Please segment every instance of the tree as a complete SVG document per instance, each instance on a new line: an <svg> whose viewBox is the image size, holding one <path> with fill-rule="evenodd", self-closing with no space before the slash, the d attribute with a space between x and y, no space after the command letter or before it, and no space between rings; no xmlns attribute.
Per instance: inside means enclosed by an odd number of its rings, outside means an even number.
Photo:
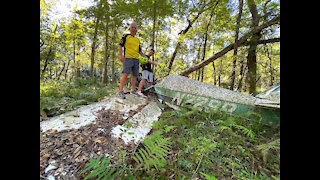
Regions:
<svg viewBox="0 0 320 180"><path fill-rule="evenodd" d="M211 57L186 70L180 73L180 75L187 76L194 71L199 69L209 64L210 63L226 54L228 52L234 49L234 43L229 45L222 50L216 53ZM266 23L262 24L262 25L257 27L257 28L250 31L245 34L240 38L238 42L240 46L248 45L248 38L252 36L252 34L254 34L266 28L279 23L280 21L280 14L279 14L271 20ZM258 44L263 44L275 42L280 42L280 38L273 38L275 39L264 40L260 40L259 39Z"/></svg>
<svg viewBox="0 0 320 180"><path fill-rule="evenodd" d="M234 85L236 73L236 66L238 50L238 46L239 46L238 42L238 38L239 34L240 24L243 8L243 0L239 0L239 14L238 14L236 27L235 34L234 53L233 68L232 74L230 78L231 80L230 90L232 90L234 89Z"/></svg>
<svg viewBox="0 0 320 180"><path fill-rule="evenodd" d="M58 35L56 33L58 26L56 23L52 28L51 31L50 39L48 43L49 48L48 52L46 52L44 61L44 66L41 72L41 76L39 77L44 78L44 75L47 69L47 67L49 63L49 61L53 59L52 57L53 57L55 52L54 48L55 50L54 44L56 39ZM40 53L40 57L41 59L41 55Z"/></svg>
<svg viewBox="0 0 320 180"><path fill-rule="evenodd" d="M137 35L144 53L151 48L155 49L154 59L158 65L153 72L159 81L170 73L180 74L186 76L192 75L192 78L208 83L216 84L231 89L241 91L245 87L252 95L262 87L266 87L279 81L280 77L279 52L280 54L279 43L273 43L280 41L279 33L275 33L276 28L280 26L280 18L279 1L263 0L232 0L201 0L197 1L187 0L141 0L137 1L105 0L94 0L92 6L84 9L73 10L73 16L57 22L53 22L50 16L46 13L52 5L44 2L48 0L40 0L40 76L44 79L52 79L56 76L58 80L66 79L71 80L87 72L91 78L97 77L100 82L108 83L111 71L112 81L116 80L116 74L121 72L122 64L118 59L118 52L116 47L122 35L126 33L131 22L137 23L139 30Z"/></svg>
<svg viewBox="0 0 320 180"><path fill-rule="evenodd" d="M178 42L176 46L173 54L170 60L168 68L168 75L170 74L172 67L173 63L175 59L179 49L180 49L182 42L186 34L192 26L197 20L201 14L207 10L217 6L219 1L220 0L216 0L215 4L213 1L209 1L209 3L207 4L204 2L200 3L199 7L199 11L198 11L196 16L191 20L190 21L188 17L188 25L184 30L180 31L179 36Z"/></svg>
<svg viewBox="0 0 320 180"><path fill-rule="evenodd" d="M256 53L258 42L261 38L262 37L261 32L263 30L259 30L252 34L252 35L249 41L249 45L247 61L248 67L248 75L249 89L249 93L253 95L254 97L256 94L256 76L257 66ZM256 5L254 1L255 0L247 0L248 5L252 16L252 21L251 28L254 29L259 25L260 16L259 16Z"/></svg>

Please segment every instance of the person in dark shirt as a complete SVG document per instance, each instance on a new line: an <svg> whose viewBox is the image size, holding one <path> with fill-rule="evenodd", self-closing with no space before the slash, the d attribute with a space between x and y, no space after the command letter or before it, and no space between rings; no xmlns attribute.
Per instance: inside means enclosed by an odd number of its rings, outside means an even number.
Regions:
<svg viewBox="0 0 320 180"><path fill-rule="evenodd" d="M146 64L141 64L142 72L142 79L139 85L137 92L138 95L145 98L146 96L142 93L141 92L142 87L144 83L148 80L148 84L149 86L152 85L153 79L153 72L151 67L151 63L152 64L156 66L157 64L153 61L150 60L150 55L151 57L154 53L154 50L152 49L147 53L146 58L147 56L148 60Z"/></svg>

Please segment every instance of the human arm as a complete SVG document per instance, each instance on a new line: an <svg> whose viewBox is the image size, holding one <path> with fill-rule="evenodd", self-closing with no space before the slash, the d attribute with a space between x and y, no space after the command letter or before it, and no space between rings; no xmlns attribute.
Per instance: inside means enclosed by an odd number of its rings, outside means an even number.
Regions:
<svg viewBox="0 0 320 180"><path fill-rule="evenodd" d="M157 63L153 61L149 60L148 59L148 63L152 64L156 66L157 66Z"/></svg>
<svg viewBox="0 0 320 180"><path fill-rule="evenodd" d="M122 50L122 46L120 45L118 46L120 57L120 61L124 62L125 58L124 58Z"/></svg>
<svg viewBox="0 0 320 180"><path fill-rule="evenodd" d="M145 54L141 51L139 51L139 53L141 56L145 56Z"/></svg>
<svg viewBox="0 0 320 180"><path fill-rule="evenodd" d="M140 44L139 45L139 53L141 56L145 56L146 55L142 52Z"/></svg>

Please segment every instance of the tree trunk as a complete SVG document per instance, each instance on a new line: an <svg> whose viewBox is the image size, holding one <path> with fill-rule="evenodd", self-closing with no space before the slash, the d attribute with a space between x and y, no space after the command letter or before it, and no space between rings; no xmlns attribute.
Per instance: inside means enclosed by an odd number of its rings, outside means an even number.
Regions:
<svg viewBox="0 0 320 180"><path fill-rule="evenodd" d="M108 17L106 17L105 38L105 63L104 67L103 78L102 82L105 84L107 84L109 80L108 75L108 65L109 53L110 55L109 50L109 45L108 47L109 40L108 42L109 36L109 17L110 16L106 15Z"/></svg>
<svg viewBox="0 0 320 180"><path fill-rule="evenodd" d="M178 42L176 46L175 50L170 60L170 62L168 68L169 72L168 70L168 75L170 74L172 67L174 61L178 51L180 49L182 42L183 41L182 36L185 35L192 26L196 21L199 17L204 11L200 11L202 12L199 12L195 18L191 21L188 19L189 24L188 25L188 26L178 34L180 35L178 41Z"/></svg>
<svg viewBox="0 0 320 180"><path fill-rule="evenodd" d="M59 81L63 71L64 71L66 63L63 61L63 66L59 74L58 75L58 81Z"/></svg>
<svg viewBox="0 0 320 180"><path fill-rule="evenodd" d="M218 84L217 83L216 76L216 70L215 63L213 60L212 65L214 70L213 74L214 80L214 85Z"/></svg>
<svg viewBox="0 0 320 180"><path fill-rule="evenodd" d="M155 47L155 33L156 19L156 0L154 0L153 9L154 14L153 15L153 35L151 45L152 49L156 48Z"/></svg>
<svg viewBox="0 0 320 180"><path fill-rule="evenodd" d="M53 45L55 41L55 37L54 36L51 40L51 42L49 44L49 51L46 58L45 62L44 67L42 70L41 74L41 78L44 78L44 74L46 71L47 67L49 63L50 56L52 52L53 48ZM53 33L54 35L57 30L58 26L59 25L56 25L55 29L54 29Z"/></svg>
<svg viewBox="0 0 320 180"><path fill-rule="evenodd" d="M251 39L249 43L250 45L248 51L247 63L248 65L248 75L249 90L249 94L252 94L254 97L256 94L256 87L257 69L256 52L258 44L258 39L262 38L261 37L260 33L256 34L251 38Z"/></svg>
<svg viewBox="0 0 320 180"><path fill-rule="evenodd" d="M151 45L152 49L156 50L155 49L155 42L156 26L156 19L157 17L156 8L157 10L156 6L157 8L156 4L156 0L154 0L153 9L154 12L153 17L153 35ZM152 71L154 72L153 75L154 77L153 78L155 79L155 67L152 63ZM153 53L152 60L155 61L155 56Z"/></svg>
<svg viewBox="0 0 320 180"><path fill-rule="evenodd" d="M199 48L196 62L197 64L199 59L200 61L201 54L200 56L201 52L201 49L202 43L199 43ZM198 80L199 82L200 78L200 74L202 69L198 69L196 72L196 80ZM201 42L201 36L199 39L199 42Z"/></svg>
<svg viewBox="0 0 320 180"><path fill-rule="evenodd" d="M249 94L252 94L254 97L256 94L256 87L257 67L256 54L258 43L259 39L260 41L261 35L261 31L256 31L258 32L254 33L249 42L248 57L247 56L248 70L248 74L249 90ZM250 12L252 16L252 23L251 28L255 29L258 27L259 23L260 17L258 13L256 5L254 1L255 0L248 0L248 4Z"/></svg>
<svg viewBox="0 0 320 180"><path fill-rule="evenodd" d="M44 66L41 73L41 78L45 77L44 76L45 71L46 72L47 67L49 63L49 59L52 52L52 46L50 46L49 51L46 58Z"/></svg>
<svg viewBox="0 0 320 180"><path fill-rule="evenodd" d="M95 56L96 44L98 32L98 27L100 19L98 18L96 18L95 27L95 31L92 44L91 49L91 59L90 74L90 78L93 79L94 75L93 71L94 72Z"/></svg>
<svg viewBox="0 0 320 180"><path fill-rule="evenodd" d="M180 73L180 75L185 76L187 76L194 71L195 71L209 64L215 60L221 57L230 51L234 49L234 43L226 47L222 50L215 54L213 56L206 60L201 62L198 64ZM280 22L280 14L278 14L278 15L268 22L263 24L260 26L244 34L239 40L239 46L243 46L248 45L247 40L247 39L251 37L251 35L261 31L266 28L270 26L274 25ZM275 38L273 39L265 40L261 40L257 43L259 44L263 44L275 42L280 42L280 38Z"/></svg>
<svg viewBox="0 0 320 180"><path fill-rule="evenodd" d="M264 48L266 49L266 54L269 60L269 67L270 79L268 86L272 86L273 84L274 77L273 77L274 75L272 65L272 59L270 55L270 52L271 54L272 54L272 48L271 46L271 51L270 49L271 52L270 51L269 53L269 51L268 47ZM266 64L266 69L267 69L268 64ZM266 71L266 75L268 72Z"/></svg>
<svg viewBox="0 0 320 180"><path fill-rule="evenodd" d="M214 12L214 10L217 6L219 2L219 0L217 0L215 4L210 5L207 9L205 8L204 8L199 12L198 13L196 17L191 21L188 19L188 23L189 23L187 27L179 33L180 36L178 40L178 43L172 56L170 60L170 62L168 68L169 72L168 70L168 75L169 75L172 68L173 63L179 49L180 49L181 43L184 40L180 38L183 36L181 35L185 35L192 26L203 12L208 9L213 8L212 12L213 10Z"/></svg>
<svg viewBox="0 0 320 180"><path fill-rule="evenodd" d="M206 49L208 37L208 31L210 24L212 18L214 13L214 10L212 10L209 20L206 27L206 32L204 41L203 54L201 62L202 61L205 59L206 53ZM205 70L203 66L201 76L201 82L203 82L204 76L204 70Z"/></svg>
<svg viewBox="0 0 320 180"><path fill-rule="evenodd" d="M239 0L239 13L237 19L236 31L235 35L234 52L233 69L233 70L232 74L230 78L231 82L230 86L230 90L233 90L234 89L234 85L236 73L236 65L237 59L238 45L239 47L238 42L238 40L240 24L242 14L243 6L243 0Z"/></svg>
<svg viewBox="0 0 320 180"><path fill-rule="evenodd" d="M65 72L65 80L67 80L68 74L67 75L68 72L71 60L72 59L69 59L67 65Z"/></svg>
<svg viewBox="0 0 320 180"><path fill-rule="evenodd" d="M240 63L241 64L240 71L240 77L238 82L238 86L237 90L241 92L242 90L242 83L244 75L244 63L243 58ZM245 70L247 67L246 65Z"/></svg>
<svg viewBox="0 0 320 180"><path fill-rule="evenodd" d="M115 53L117 48L113 45L112 48L113 53L112 54L112 83L114 84L116 83L115 72ZM117 31L116 30L114 26L113 30L114 34L113 35L112 42L115 42L116 34Z"/></svg>

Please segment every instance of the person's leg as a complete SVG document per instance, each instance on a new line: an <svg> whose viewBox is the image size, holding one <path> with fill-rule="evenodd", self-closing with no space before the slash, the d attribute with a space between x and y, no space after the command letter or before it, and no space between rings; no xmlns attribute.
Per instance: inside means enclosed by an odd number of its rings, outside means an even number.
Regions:
<svg viewBox="0 0 320 180"><path fill-rule="evenodd" d="M148 87L150 87L152 85L153 81L153 73L151 72L149 72L148 77Z"/></svg>
<svg viewBox="0 0 320 180"><path fill-rule="evenodd" d="M127 73L123 73L122 77L120 81L120 90L119 94L121 98L126 99L126 97L123 91L123 88L126 82L128 74Z"/></svg>
<svg viewBox="0 0 320 180"><path fill-rule="evenodd" d="M146 81L146 79L142 79L140 82L137 92L141 92L142 88L142 87Z"/></svg>
<svg viewBox="0 0 320 180"><path fill-rule="evenodd" d="M128 73L123 73L122 77L120 81L120 92L123 92L123 88L125 84L127 79Z"/></svg>
<svg viewBox="0 0 320 180"><path fill-rule="evenodd" d="M132 89L130 90L135 91L136 89L136 85L135 85L137 78L138 77L132 74L131 77L131 81Z"/></svg>
<svg viewBox="0 0 320 180"><path fill-rule="evenodd" d="M142 74L142 79L139 85L138 90L137 92L140 97L142 97L146 98L147 96L144 95L141 91L144 84L147 80L148 78L148 71L144 70Z"/></svg>
<svg viewBox="0 0 320 180"><path fill-rule="evenodd" d="M142 79L140 83L138 88L138 92L141 92L142 88L144 84L148 78L148 71L146 70L145 69L142 73Z"/></svg>
<svg viewBox="0 0 320 180"><path fill-rule="evenodd" d="M135 60L134 58L133 63L131 78L131 82L132 86L131 90L132 90L131 92L136 95L139 95L136 92L136 84L137 76L139 76L139 62L136 58Z"/></svg>
<svg viewBox="0 0 320 180"><path fill-rule="evenodd" d="M126 99L126 97L123 91L124 86L126 83L128 74L132 73L131 72L131 69L132 63L130 59L129 58L125 58L125 60L123 64L122 79L121 77L120 84L120 90L119 94L121 98Z"/></svg>
<svg viewBox="0 0 320 180"><path fill-rule="evenodd" d="M140 97L146 98L147 96L144 95L141 91L142 87L144 84L146 80L147 79L142 79L140 83L138 88L137 93Z"/></svg>
<svg viewBox="0 0 320 180"><path fill-rule="evenodd" d="M133 65L133 63L132 59L128 58L125 58L125 62L124 60L123 64L122 77L120 81L120 92L123 92L123 88L126 82L127 78L127 76L131 73Z"/></svg>

